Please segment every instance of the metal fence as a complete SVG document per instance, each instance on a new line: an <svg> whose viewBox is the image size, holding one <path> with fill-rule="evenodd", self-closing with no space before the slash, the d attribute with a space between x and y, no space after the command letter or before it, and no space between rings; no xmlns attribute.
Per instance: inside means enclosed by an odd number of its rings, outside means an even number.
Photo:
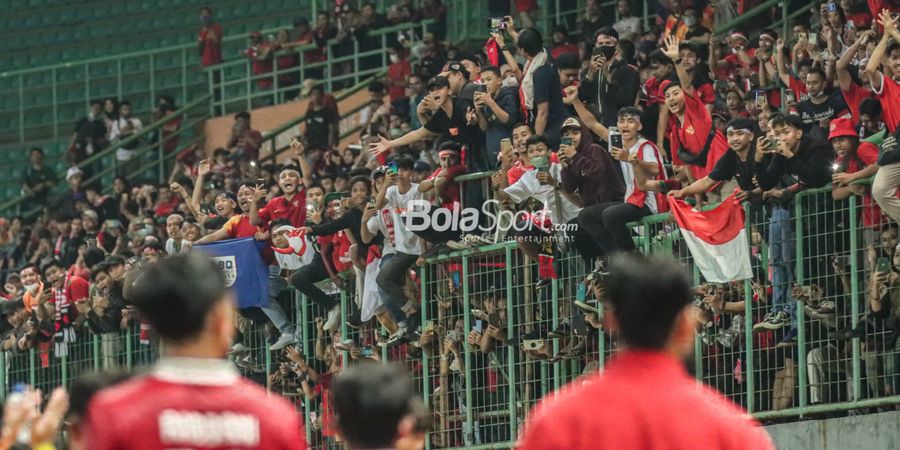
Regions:
<svg viewBox="0 0 900 450"><path fill-rule="evenodd" d="M434 416L427 448L507 448L514 442L530 408L540 399L585 374L600 370L617 347L616 337L602 330L601 315L576 308L573 303L591 295L582 284L590 266L573 248L558 248L554 269L557 275L544 288L537 262L527 259L514 242L495 244L436 257L407 280L407 297L420 300L420 340L390 347L379 345L391 331L372 321L358 330L348 326L357 309L362 280L348 273L348 289L338 290L327 280L323 289L341 300L342 324L327 333L320 326L328 312L290 290L282 294L282 303L296 320L299 356L315 375L297 376L288 353L266 350L278 333L266 332L262 316L240 319L243 349L231 356L245 375L294 400L304 418L312 447L339 446L333 433L328 389L333 375L362 357L405 364ZM754 271L753 279L722 285L707 285L695 266L676 225L666 215L652 216L634 225L636 243L644 253L672 255L693 271L695 284L705 290L696 297L705 319L696 341L692 368L698 379L715 388L760 419L827 413L864 412L900 404L898 393L900 349L896 335L900 321L900 254L897 227L874 212L865 194L834 201L830 188L803 192L787 202L747 204L747 228ZM135 328L118 335L93 336L82 331L64 359L38 349L25 352L5 352L0 359L0 375L7 389L16 382L27 382L43 387L66 383L83 370L117 366L132 368L155 358L155 352L141 341ZM793 316L780 327L757 325L772 311L783 311Z"/></svg>

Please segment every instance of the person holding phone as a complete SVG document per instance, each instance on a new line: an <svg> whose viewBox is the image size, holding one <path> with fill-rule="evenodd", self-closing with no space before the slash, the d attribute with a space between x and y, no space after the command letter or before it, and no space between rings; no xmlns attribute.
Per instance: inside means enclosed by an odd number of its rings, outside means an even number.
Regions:
<svg viewBox="0 0 900 450"><path fill-rule="evenodd" d="M598 105L601 112L600 121L605 127L613 126L617 120L617 111L623 107L634 105L640 88L640 77L638 71L628 64L634 53L634 46L629 44L619 44L619 33L611 27L604 27L596 32L591 59L591 65L583 77L579 90L580 97L587 99L588 103Z"/></svg>
<svg viewBox="0 0 900 450"><path fill-rule="evenodd" d="M496 66L486 66L481 69L481 80L483 89L474 92L474 105L478 120L478 126L485 133L487 153L489 161L495 161L500 150L500 140L507 138L511 138L513 125L519 121L519 100L517 88L511 87L501 87L502 79L500 71Z"/></svg>

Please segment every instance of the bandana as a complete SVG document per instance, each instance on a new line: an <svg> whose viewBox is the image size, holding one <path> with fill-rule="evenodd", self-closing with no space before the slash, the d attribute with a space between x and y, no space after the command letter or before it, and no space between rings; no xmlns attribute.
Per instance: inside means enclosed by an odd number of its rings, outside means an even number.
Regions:
<svg viewBox="0 0 900 450"><path fill-rule="evenodd" d="M734 131L741 132L749 134L753 134L752 130L746 128L742 128L728 127L726 131L726 132L730 132Z"/></svg>

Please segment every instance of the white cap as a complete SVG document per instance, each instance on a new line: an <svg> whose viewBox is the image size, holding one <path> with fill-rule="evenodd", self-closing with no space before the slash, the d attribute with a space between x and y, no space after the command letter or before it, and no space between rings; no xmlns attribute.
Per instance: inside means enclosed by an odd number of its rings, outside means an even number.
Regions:
<svg viewBox="0 0 900 450"><path fill-rule="evenodd" d="M77 167L72 166L68 169L65 180L68 181L73 177L77 175L83 175L83 171Z"/></svg>
<svg viewBox="0 0 900 450"><path fill-rule="evenodd" d="M274 229L274 233L291 232L295 230L296 228L290 225L283 225Z"/></svg>

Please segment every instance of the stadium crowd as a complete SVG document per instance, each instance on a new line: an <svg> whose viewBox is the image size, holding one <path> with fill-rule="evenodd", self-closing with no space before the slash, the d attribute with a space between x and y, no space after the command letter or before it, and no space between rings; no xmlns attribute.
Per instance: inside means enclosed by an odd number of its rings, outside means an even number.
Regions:
<svg viewBox="0 0 900 450"><path fill-rule="evenodd" d="M80 343L99 337L102 368L122 367L122 347L131 344L142 363L156 359L155 332L129 298L129 275L165 257L236 237L258 239L268 272L269 305L243 313L231 356L249 377L258 377L262 353L250 349L253 324L267 324L266 344L278 363L262 382L292 399L328 443L335 441L329 389L335 376L354 361L387 357L421 373L423 353L437 360L434 412L507 410L492 361L514 345L532 361L575 360L586 374L598 368L606 260L616 252L636 250L631 222L669 210L666 195L708 206L733 197L747 205L754 261L752 339L746 341L744 283L698 284L696 302L704 317L702 361L694 371L740 404L747 405L741 381L752 376L768 388L757 393L757 410L796 406L799 351L809 369L808 397L811 404L856 400L850 382L852 339L862 341L863 398L896 395L900 380L900 242L898 238L900 163L896 133L900 103L900 4L879 0L812 3L784 35L766 26L782 16L774 10L723 35L712 31L751 8L743 2L670 0L644 25L627 0L616 1L615 11L589 0L575 23L558 23L546 38L532 26L537 1L492 2L490 38L482 48L460 48L445 39L444 25L418 39L399 39L387 50L391 63L383 80L371 81L358 144L339 148L337 102L319 83L297 90L310 99L305 121L282 164L258 164L262 134L252 128L250 112L237 113L230 143L211 154L165 140L181 123L174 116L161 135L167 151L181 151L166 185L118 177L110 187L81 183L90 175L73 166L64 176L69 188L57 199L50 194L59 177L46 167L40 147L32 149L21 187L38 216L0 218L0 266L5 274L2 343L10 373L6 383L24 381L32 348L40 371L56 373L61 358L89 358ZM561 296L558 326L511 320L502 277L469 272L480 295L462 305L458 269L444 262L447 288L422 296L419 273L433 256L495 242L501 235L537 264L533 295L546 299L556 277L578 296ZM363 39L365 29L448 14L441 1L399 1L383 15L371 4L336 1L335 11L296 20L295 41L286 30L269 42L254 33L247 55L256 75L295 61L274 52L331 38ZM140 119L130 118L128 102L91 103L89 116L77 122L69 157L74 164L140 130ZM408 216L436 218L491 203L493 209L519 212L507 236L493 228L472 232L412 226ZM458 446L507 441L502 422L487 418L475 430L447 429L436 419L432 446ZM222 62L216 46L223 33L204 7L199 41L203 65ZM314 323L296 323L290 291L302 292L316 311ZM740 352L750 341L757 352L756 373L748 373ZM484 398L469 406L461 393L466 383L476 383ZM420 327L423 302L448 312ZM163 97L156 120L176 109L173 98ZM573 279L572 263L586 268L587 278ZM476 182L461 182L463 174L490 173ZM860 228L860 243L849 242L851 223ZM305 335L312 336L313 355L301 351ZM302 54L306 61L322 61L319 49ZM830 194L797 196L831 184ZM120 165L128 164L128 148L115 152ZM798 350L797 336L804 331L808 346ZM865 298L849 296L858 281ZM851 219L850 197L862 213ZM799 307L807 319L798 330ZM551 316L544 303L535 314ZM125 340L123 329L139 338Z"/></svg>

